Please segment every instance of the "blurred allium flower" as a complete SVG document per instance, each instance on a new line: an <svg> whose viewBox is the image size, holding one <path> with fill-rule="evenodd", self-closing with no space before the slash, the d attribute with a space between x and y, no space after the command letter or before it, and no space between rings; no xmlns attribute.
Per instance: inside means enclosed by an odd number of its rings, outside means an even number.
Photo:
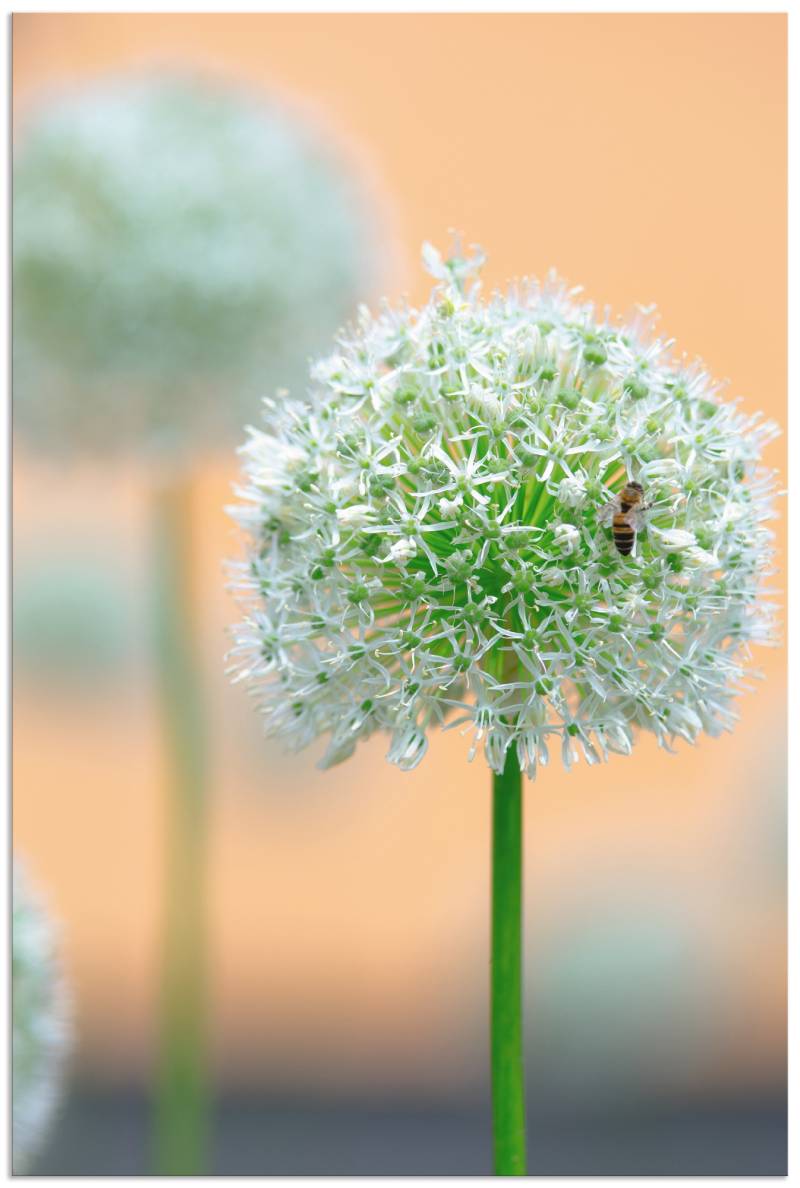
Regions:
<svg viewBox="0 0 800 1188"><path fill-rule="evenodd" d="M143 437L205 438L234 429L267 389L301 382L308 355L318 352L352 311L356 294L369 284L370 226L364 203L333 154L297 118L273 102L199 78L156 74L105 81L55 100L21 130L14 169L14 294L15 392L18 423L36 432L38 441L123 448Z"/></svg>
<svg viewBox="0 0 800 1188"><path fill-rule="evenodd" d="M497 774L511 746L531 779L555 742L567 767L582 754L589 763L632 750L636 727L653 732L662 746L731 727L749 642L769 643L773 609L760 597L771 556L768 521L775 477L758 468L759 451L777 427L718 399L719 388L699 365L672 360L669 343L649 336L643 311L628 325L608 320L553 278L481 300L477 283L465 289L482 256L444 260L427 244L423 256L437 283L425 308L361 312L357 327L313 368L310 402L267 400L267 430L250 429L238 517L250 534L250 554L238 577L249 610L233 651L237 676L252 682L269 727L299 748L329 731L324 766L342 760L377 729L392 732L389 760L410 769L424 756L431 727L447 723L469 729ZM601 511L629 480L641 483L648 504L633 557L618 554Z"/></svg>
<svg viewBox="0 0 800 1188"><path fill-rule="evenodd" d="M45 1139L61 1094L63 1067L71 1043L71 1028L68 998L56 952L53 926L32 892L20 862L15 859L13 874L12 969L12 1127L14 1173L25 1170Z"/></svg>

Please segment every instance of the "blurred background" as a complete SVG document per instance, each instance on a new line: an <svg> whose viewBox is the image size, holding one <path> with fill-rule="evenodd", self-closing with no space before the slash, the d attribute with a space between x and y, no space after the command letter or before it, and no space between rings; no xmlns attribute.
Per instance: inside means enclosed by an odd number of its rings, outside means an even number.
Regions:
<svg viewBox="0 0 800 1188"><path fill-rule="evenodd" d="M364 297L425 299L430 282L417 263L423 238L446 247L451 226L488 251L487 286L553 266L600 304L624 313L636 302L658 301L663 332L730 384L727 394L786 423L786 17L773 15L24 15L13 18L13 69L17 150L22 150L26 118L78 84L134 67L191 67L292 104L339 154L371 203L381 232ZM214 1075L213 1171L228 1174L489 1174L491 1163L488 1081L489 774L456 733L441 736L413 775L388 767L380 738L328 773L264 740L248 697L225 679L226 627L237 617L222 567L241 547L225 511L237 473L235 425L228 442L203 452L192 488L194 585L212 732L209 911ZM526 980L531 1172L557 1174L780 1174L785 1172L785 653L777 648L754 656L766 679L743 701L736 733L667 755L648 740L602 768L548 769L526 789ZM14 474L14 841L61 922L79 1032L69 1091L56 1129L35 1170L51 1174L134 1174L148 1171L163 880L164 766L153 699L147 612L147 465L132 452L118 460L37 450L35 438L17 438ZM778 440L766 460L783 471L786 445ZM780 567L786 525L777 524Z"/></svg>

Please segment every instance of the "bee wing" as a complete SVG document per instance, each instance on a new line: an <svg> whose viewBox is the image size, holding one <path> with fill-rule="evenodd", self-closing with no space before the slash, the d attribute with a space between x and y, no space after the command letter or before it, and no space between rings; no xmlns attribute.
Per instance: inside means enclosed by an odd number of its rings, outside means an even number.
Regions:
<svg viewBox="0 0 800 1188"><path fill-rule="evenodd" d="M645 512L639 508L633 508L626 515L626 520L635 531L641 531L646 522Z"/></svg>
<svg viewBox="0 0 800 1188"><path fill-rule="evenodd" d="M620 500L618 495L601 507L598 513L598 521L601 523L610 523L614 515L619 511L620 505Z"/></svg>

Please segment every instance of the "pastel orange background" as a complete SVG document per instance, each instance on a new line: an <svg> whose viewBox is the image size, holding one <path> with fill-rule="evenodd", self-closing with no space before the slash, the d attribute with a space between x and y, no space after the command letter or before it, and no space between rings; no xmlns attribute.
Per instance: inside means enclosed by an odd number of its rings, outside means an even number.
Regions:
<svg viewBox="0 0 800 1188"><path fill-rule="evenodd" d="M379 194L397 242L388 295L424 300L428 283L417 263L423 238L445 246L453 225L488 251L487 284L551 267L618 311L656 300L664 331L730 383L730 394L786 423L786 19L778 15L720 15L179 15L22 15L14 18L14 104L17 117L64 82L154 60L195 63L298 99L349 147ZM222 1078L311 1087L421 1086L446 1092L484 1077L488 955L489 778L482 760L466 765L464 741L451 733L436 740L422 768L407 776L385 765L381 739L329 774L262 741L250 704L223 676L224 629L235 617L220 562L238 551L235 532L223 512L237 468L233 451L208 459L194 495L205 530L198 542L197 577L215 735L210 897L215 1057ZM677 1088L776 1085L783 1077L785 1030L785 906L781 816L785 786L785 656L780 648L756 656L767 677L743 703L737 732L667 756L648 740L602 769L547 770L526 790L527 942L531 981L556 939L610 920L618 930L637 911L682 937L674 984L700 969L700 1040L677 1037L682 1058L653 1072L656 1082ZM41 686L18 668L15 695L14 836L63 922L80 1026L79 1066L87 1076L120 1081L149 1074L153 1055L163 822L161 760L146 658L119 672L110 691ZM15 463L15 549L53 541L65 527L109 544L108 561L136 589L144 589L148 508L143 474L136 465L55 467L28 450ZM767 463L785 469L783 441L771 447Z"/></svg>

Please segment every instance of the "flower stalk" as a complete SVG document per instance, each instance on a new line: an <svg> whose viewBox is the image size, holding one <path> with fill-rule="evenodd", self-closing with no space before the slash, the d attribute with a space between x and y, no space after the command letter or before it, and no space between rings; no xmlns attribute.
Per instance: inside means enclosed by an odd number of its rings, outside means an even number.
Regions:
<svg viewBox="0 0 800 1188"><path fill-rule="evenodd" d="M153 511L154 640L156 669L167 770L167 812L160 1032L155 1107L155 1164L158 1175L196 1175L205 1171L209 1104L206 1032L206 924L205 913L207 786L204 724L192 613L195 603L192 579L192 490L190 477L180 472L157 483Z"/></svg>
<svg viewBox="0 0 800 1188"><path fill-rule="evenodd" d="M524 1176L526 1172L525 1109L522 1004L522 904L523 870L522 828L523 814L521 773L515 749L508 750L503 772L493 778L491 981L491 1060L494 1160L495 1174L506 1176Z"/></svg>

